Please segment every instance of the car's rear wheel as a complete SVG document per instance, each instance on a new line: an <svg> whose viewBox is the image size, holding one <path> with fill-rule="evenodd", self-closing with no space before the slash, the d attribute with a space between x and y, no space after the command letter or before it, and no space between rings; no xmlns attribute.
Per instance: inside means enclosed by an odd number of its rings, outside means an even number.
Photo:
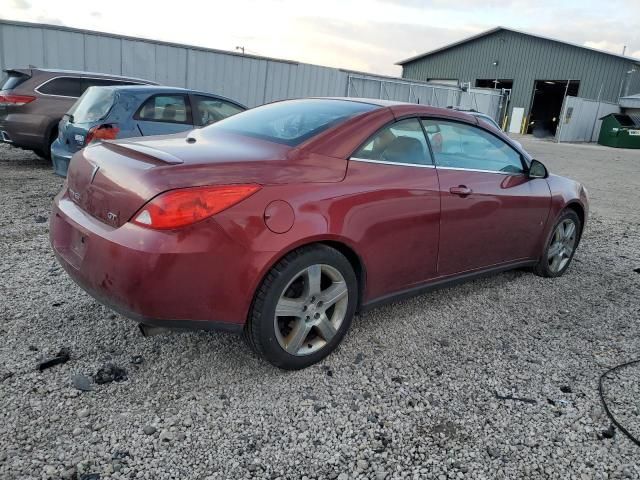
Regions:
<svg viewBox="0 0 640 480"><path fill-rule="evenodd" d="M563 275L568 268L574 255L579 242L582 227L581 222L577 214L572 210L565 210L553 228L550 238L546 242L544 250L537 265L534 267L534 271L537 275L545 277L557 277Z"/></svg>
<svg viewBox="0 0 640 480"><path fill-rule="evenodd" d="M318 362L334 350L347 332L355 313L358 292L356 276L348 260L338 251L328 246L318 245L299 249L286 256L274 266L263 281L255 297L245 329L245 337L254 351L274 365L286 369L301 369Z"/></svg>
<svg viewBox="0 0 640 480"><path fill-rule="evenodd" d="M34 149L34 153L43 159L47 160L51 160L51 149L52 145L57 138L58 133L57 128L54 128L50 134L49 140L47 145L42 149Z"/></svg>

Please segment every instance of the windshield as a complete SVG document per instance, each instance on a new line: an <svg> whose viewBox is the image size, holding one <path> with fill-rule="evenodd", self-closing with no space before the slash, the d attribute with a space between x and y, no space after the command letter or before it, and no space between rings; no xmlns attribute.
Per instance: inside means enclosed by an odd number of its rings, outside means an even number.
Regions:
<svg viewBox="0 0 640 480"><path fill-rule="evenodd" d="M208 132L223 131L241 134L291 146L296 146L308 139L358 114L379 108L378 106L364 103L343 100L321 99L305 99L279 102L266 105L243 112L218 122L203 129L205 136Z"/></svg>
<svg viewBox="0 0 640 480"><path fill-rule="evenodd" d="M102 120L109 113L114 101L115 93L113 89L101 87L90 87L84 93L74 104L66 114L71 115L73 123L87 123Z"/></svg>

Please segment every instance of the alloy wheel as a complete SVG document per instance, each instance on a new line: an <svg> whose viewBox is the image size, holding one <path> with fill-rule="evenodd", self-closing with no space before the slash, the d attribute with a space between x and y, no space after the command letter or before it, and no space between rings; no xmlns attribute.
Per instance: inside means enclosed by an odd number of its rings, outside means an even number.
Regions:
<svg viewBox="0 0 640 480"><path fill-rule="evenodd" d="M306 268L293 277L284 289L276 305L274 323L276 337L281 347L291 355L302 356L312 354L325 347L337 333L345 318L348 306L349 298L347 285L343 276L336 268L325 264L315 264Z"/></svg>
<svg viewBox="0 0 640 480"><path fill-rule="evenodd" d="M568 264L574 251L576 244L577 232L576 225L572 219L568 218L558 224L555 230L548 250L547 257L549 268L553 273L559 273Z"/></svg>

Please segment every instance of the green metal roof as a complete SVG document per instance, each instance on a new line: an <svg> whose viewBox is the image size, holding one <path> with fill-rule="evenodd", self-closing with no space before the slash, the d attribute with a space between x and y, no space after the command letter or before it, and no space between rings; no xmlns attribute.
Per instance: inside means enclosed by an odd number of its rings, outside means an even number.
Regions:
<svg viewBox="0 0 640 480"><path fill-rule="evenodd" d="M584 46L569 42L517 30L500 26L488 30L480 33L463 39L461 40L430 51L414 56L398 62L395 64L402 66L406 64L450 49L455 47L475 40L495 33L501 31L508 31L527 36L555 42L575 47L632 61L640 64L640 59L617 54Z"/></svg>

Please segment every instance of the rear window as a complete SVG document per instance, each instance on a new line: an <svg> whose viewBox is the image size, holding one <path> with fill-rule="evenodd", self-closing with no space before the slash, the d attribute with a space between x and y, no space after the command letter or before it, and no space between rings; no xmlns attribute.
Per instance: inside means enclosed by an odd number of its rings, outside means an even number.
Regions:
<svg viewBox="0 0 640 480"><path fill-rule="evenodd" d="M114 102L115 94L114 90L109 88L89 87L85 92L74 104L66 114L72 116L72 123L87 123L101 120L107 116Z"/></svg>
<svg viewBox="0 0 640 480"><path fill-rule="evenodd" d="M41 85L36 89L39 93L47 95L53 95L71 97L80 97L83 91L82 79L71 77L58 77L50 80Z"/></svg>
<svg viewBox="0 0 640 480"><path fill-rule="evenodd" d="M0 90L10 90L14 89L24 82L30 77L28 75L15 72L10 72L3 80L2 86Z"/></svg>
<svg viewBox="0 0 640 480"><path fill-rule="evenodd" d="M225 131L241 134L291 146L296 146L327 129L345 121L353 116L380 108L375 105L357 102L325 99L304 99L279 102L251 109L220 121L203 129L203 132Z"/></svg>

